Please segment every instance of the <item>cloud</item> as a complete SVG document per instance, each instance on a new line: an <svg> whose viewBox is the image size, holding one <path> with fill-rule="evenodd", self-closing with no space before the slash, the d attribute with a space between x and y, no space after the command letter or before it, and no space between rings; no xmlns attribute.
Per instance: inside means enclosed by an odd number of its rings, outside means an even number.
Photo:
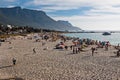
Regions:
<svg viewBox="0 0 120 80"><path fill-rule="evenodd" d="M42 8L43 11L47 12L51 12L55 11L53 12L60 10L64 11L65 10L71 10L71 8L69 7L63 7L65 8L57 6L53 6L51 7L46 7ZM77 9L77 7L72 7L72 9Z"/></svg>
<svg viewBox="0 0 120 80"><path fill-rule="evenodd" d="M120 15L120 7L117 7L108 6L104 7L97 7L88 11L86 11L86 14L91 15L104 15L102 14L106 15L110 15L113 14Z"/></svg>
<svg viewBox="0 0 120 80"><path fill-rule="evenodd" d="M6 6L9 8L16 7L13 5L8 5L10 6Z"/></svg>
<svg viewBox="0 0 120 80"><path fill-rule="evenodd" d="M111 6L109 7L113 6L120 5L120 1L118 0L34 0L28 3L31 4L32 4L36 6L43 5L49 5L46 7L47 6L42 7L42 10L47 10L45 11L49 10L48 11L52 10L53 11L60 10L64 10L77 9L81 7L88 6L90 6L94 8L99 7L103 6L101 7Z"/></svg>
<svg viewBox="0 0 120 80"><path fill-rule="evenodd" d="M17 0L3 0L6 2L15 2Z"/></svg>
<svg viewBox="0 0 120 80"><path fill-rule="evenodd" d="M81 16L77 15L75 16L67 17L63 16L59 17L61 16L55 16L51 17L54 18L56 20L66 20L71 22L69 23L71 23L75 26L79 27L85 30L120 30L120 26L119 28L120 24L119 22L120 20L120 15L105 15L97 16L99 15L89 16Z"/></svg>

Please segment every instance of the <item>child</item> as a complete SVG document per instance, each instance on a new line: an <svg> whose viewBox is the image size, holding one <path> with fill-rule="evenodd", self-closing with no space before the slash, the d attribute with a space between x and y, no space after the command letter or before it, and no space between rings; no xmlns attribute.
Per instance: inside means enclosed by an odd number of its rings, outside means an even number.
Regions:
<svg viewBox="0 0 120 80"><path fill-rule="evenodd" d="M14 58L12 59L13 65L16 65L16 59Z"/></svg>

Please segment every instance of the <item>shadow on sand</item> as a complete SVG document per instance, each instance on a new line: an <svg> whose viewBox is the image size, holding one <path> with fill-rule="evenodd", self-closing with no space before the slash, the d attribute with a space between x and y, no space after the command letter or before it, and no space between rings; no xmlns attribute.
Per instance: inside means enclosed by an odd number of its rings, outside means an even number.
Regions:
<svg viewBox="0 0 120 80"><path fill-rule="evenodd" d="M67 53L69 54L65 54L68 55L75 55L80 53Z"/></svg>
<svg viewBox="0 0 120 80"><path fill-rule="evenodd" d="M24 79L17 77L15 78L8 78L0 79L1 80L24 80Z"/></svg>
<svg viewBox="0 0 120 80"><path fill-rule="evenodd" d="M0 69L11 67L14 65L9 65L7 66L0 66Z"/></svg>
<svg viewBox="0 0 120 80"><path fill-rule="evenodd" d="M25 80L23 78L15 77L11 78L6 78L0 79L1 80ZM14 65L9 65L7 66L0 66L0 69L12 67Z"/></svg>
<svg viewBox="0 0 120 80"><path fill-rule="evenodd" d="M109 57L116 58L120 58L117 56L111 56Z"/></svg>

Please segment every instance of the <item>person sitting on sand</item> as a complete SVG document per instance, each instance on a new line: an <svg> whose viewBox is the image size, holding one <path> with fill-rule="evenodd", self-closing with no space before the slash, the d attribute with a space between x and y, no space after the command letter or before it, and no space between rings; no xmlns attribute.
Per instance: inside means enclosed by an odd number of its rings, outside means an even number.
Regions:
<svg viewBox="0 0 120 80"><path fill-rule="evenodd" d="M10 40L9 43L10 44L11 44Z"/></svg>
<svg viewBox="0 0 120 80"><path fill-rule="evenodd" d="M48 50L48 47L47 47L42 50Z"/></svg>
<svg viewBox="0 0 120 80"><path fill-rule="evenodd" d="M42 42L42 46L43 46L47 43L44 42Z"/></svg>
<svg viewBox="0 0 120 80"><path fill-rule="evenodd" d="M45 35L44 38L46 41L50 38L49 37L48 35Z"/></svg>
<svg viewBox="0 0 120 80"><path fill-rule="evenodd" d="M66 51L68 48L68 46L65 46Z"/></svg>
<svg viewBox="0 0 120 80"><path fill-rule="evenodd" d="M115 45L114 48L118 50L120 48L119 43L116 47Z"/></svg>
<svg viewBox="0 0 120 80"><path fill-rule="evenodd" d="M36 53L36 51L34 47L33 49L33 53Z"/></svg>
<svg viewBox="0 0 120 80"><path fill-rule="evenodd" d="M14 58L12 59L13 65L16 65L16 59Z"/></svg>

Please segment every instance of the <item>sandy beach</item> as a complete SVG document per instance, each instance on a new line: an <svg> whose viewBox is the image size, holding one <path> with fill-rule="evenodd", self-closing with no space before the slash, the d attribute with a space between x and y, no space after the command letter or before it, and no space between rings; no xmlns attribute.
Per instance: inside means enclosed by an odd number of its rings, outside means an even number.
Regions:
<svg viewBox="0 0 120 80"><path fill-rule="evenodd" d="M11 41L11 45L7 42L2 43L2 44L0 47L0 80L120 80L120 57L116 57L114 53L116 50L111 46L108 51L105 51L105 49L101 48L96 51L95 52L94 56L91 56L91 47L95 46L97 45L90 45L90 46L85 48L84 51L81 52L77 54L73 54L72 52L73 51L68 48L68 50L62 49L64 50L58 49L54 49L56 44L60 42L60 40L58 40L54 42L42 40L39 42L35 42L35 39L29 40L25 38L21 39L22 38L16 38L15 40L13 39L9 41ZM15 58L16 60L16 65L12 65L12 58ZM67 41L66 40L65 44L69 45L73 43L71 41ZM33 53L33 48L35 48L36 52L37 53ZM42 42L45 42L46 44L42 46ZM49 48L47 49L45 51L45 48Z"/></svg>

